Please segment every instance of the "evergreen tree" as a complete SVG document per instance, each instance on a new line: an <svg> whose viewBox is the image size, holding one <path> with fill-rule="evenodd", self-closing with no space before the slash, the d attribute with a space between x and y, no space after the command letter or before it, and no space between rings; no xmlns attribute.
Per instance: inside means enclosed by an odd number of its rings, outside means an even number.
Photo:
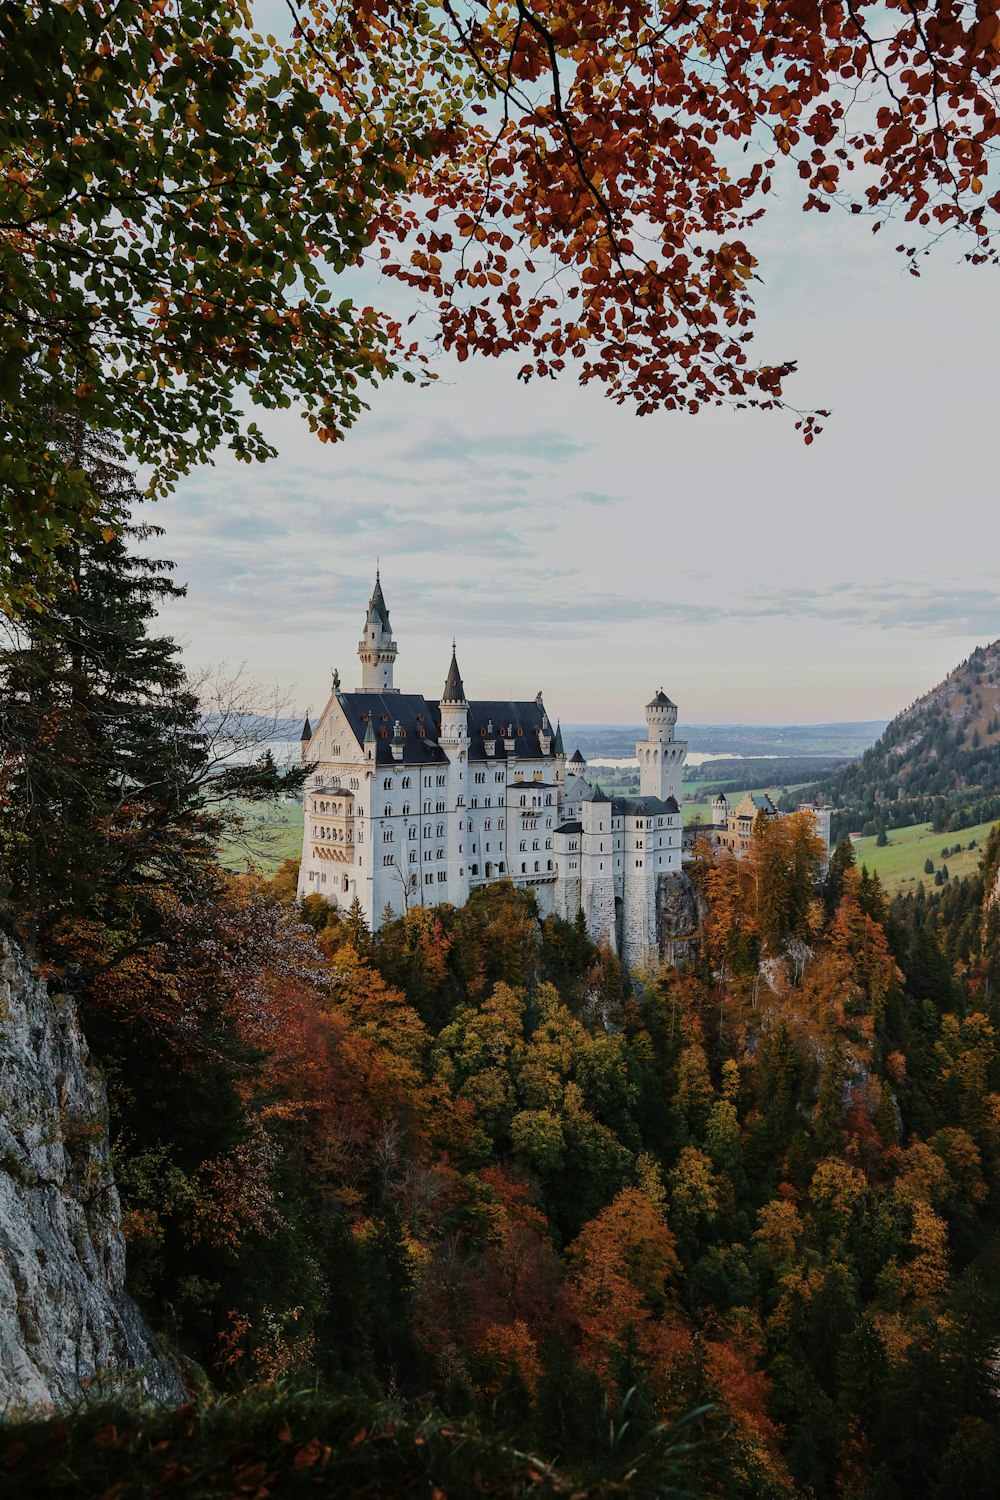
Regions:
<svg viewBox="0 0 1000 1500"><path fill-rule="evenodd" d="M271 796L302 779L299 771L285 777L273 766L214 768L196 695L187 683L175 641L149 630L160 602L183 593L170 579L171 566L139 552L160 530L129 520L139 498L130 472L112 442L69 418L57 425L58 443L103 499L102 531L59 554L64 578L49 607L24 621L8 623L0 648L0 861L4 896L27 942L52 940L65 917L99 920L107 927L130 928L149 919L151 899L162 887L189 898L212 865L223 822L217 800L234 795Z"/></svg>

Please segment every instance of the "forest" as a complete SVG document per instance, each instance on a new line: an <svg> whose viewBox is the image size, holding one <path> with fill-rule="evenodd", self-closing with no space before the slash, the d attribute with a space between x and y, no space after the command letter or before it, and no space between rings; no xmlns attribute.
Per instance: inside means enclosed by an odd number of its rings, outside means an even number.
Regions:
<svg viewBox="0 0 1000 1500"><path fill-rule="evenodd" d="M138 500L161 498L224 451L250 463L276 456L268 420L294 408L319 443L340 442L389 378L427 383L447 360L502 356L522 383L574 374L637 417L725 411L785 420L811 446L830 415L797 393L797 353L754 336L763 276L785 274L777 236L756 230L773 196L797 204L826 239L840 223L891 239L913 277L941 239L974 266L995 265L998 18L995 0L695 1L672 8L630 1L287 0L287 36L261 32L247 0L21 0L0 10L0 925L66 1023L78 1016L105 1085L129 1291L184 1382L181 1405L153 1407L128 1384L97 1381L69 1411L9 1410L0 1426L0 1475L7 1494L117 1499L293 1495L801 1497L805 1500L956 1500L994 1493L1000 1460L998 1419L1000 1118L998 832L988 838L977 880L893 902L842 842L829 863L802 816L758 827L747 859L715 863L699 848L689 870L703 917L686 966L629 974L578 925L541 917L531 892L499 882L458 910L416 908L372 934L354 911L295 901L291 865L269 880L222 869L218 851L243 833L235 810L299 794L307 769L220 756L205 696L156 614L182 591ZM838 777L839 818L883 826L930 817L943 830L996 815L997 707L975 720L921 707L923 752L910 757L902 731ZM103 1140L104 1120L62 1110L55 1147L88 1163ZM4 1179L19 1169L9 1113L0 1137ZM221 689L236 720L260 708Z"/></svg>
<svg viewBox="0 0 1000 1500"><path fill-rule="evenodd" d="M174 642L155 633L155 602L172 588L168 566L148 561L125 523L74 552L71 584L50 610L9 634L0 662L10 744L3 787L3 922L36 952L42 972L71 989L109 1087L114 1168L122 1201L131 1292L183 1371L192 1402L182 1423L164 1413L147 1443L137 1408L6 1426L6 1462L27 1493L64 1493L82 1464L113 1488L138 1461L150 1492L182 1491L201 1463L257 1472L259 1494L308 1449L299 1468L334 1485L363 1471L423 1492L544 1484L643 1494L851 1496L853 1500L988 1494L997 1463L997 1204L1000 1187L1000 831L990 836L977 882L893 905L843 842L823 875L823 849L804 815L759 824L750 858L717 862L701 847L691 868L705 917L688 966L629 975L577 925L539 916L532 893L502 882L475 893L466 908L415 909L370 934L356 908L340 913L315 896L296 906L293 863L271 880L226 874L215 861L225 795L272 797L299 778L267 764L214 773ZM88 438L106 481L127 502L129 478L113 453ZM388 1444L353 1470L345 1431L364 1453L383 1430Z"/></svg>

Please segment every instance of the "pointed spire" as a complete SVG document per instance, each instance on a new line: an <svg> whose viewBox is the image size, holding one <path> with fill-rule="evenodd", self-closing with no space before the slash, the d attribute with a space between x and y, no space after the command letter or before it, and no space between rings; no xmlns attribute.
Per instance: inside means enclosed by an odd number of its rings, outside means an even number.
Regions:
<svg viewBox="0 0 1000 1500"><path fill-rule="evenodd" d="M456 647L454 638L452 644L452 656L441 700L442 704L447 703L461 704L466 702L465 692L457 662Z"/></svg>
<svg viewBox="0 0 1000 1500"><path fill-rule="evenodd" d="M570 756L570 765L586 765L585 759L582 755L578 746L571 758Z"/></svg>
<svg viewBox="0 0 1000 1500"><path fill-rule="evenodd" d="M307 712L300 738L301 742L306 742L311 740L313 732L311 726L308 714Z"/></svg>
<svg viewBox="0 0 1000 1500"><path fill-rule="evenodd" d="M366 746L370 744L374 745L376 741L376 737L374 729L373 717L369 714L364 740Z"/></svg>
<svg viewBox="0 0 1000 1500"><path fill-rule="evenodd" d="M561 731L561 722L557 720L557 726L553 743L552 750L553 755L557 757L564 757L565 753Z"/></svg>
<svg viewBox="0 0 1000 1500"><path fill-rule="evenodd" d="M387 633L391 631L388 611L381 586L379 569L377 565L375 586L370 600L368 613L369 619L376 618Z"/></svg>

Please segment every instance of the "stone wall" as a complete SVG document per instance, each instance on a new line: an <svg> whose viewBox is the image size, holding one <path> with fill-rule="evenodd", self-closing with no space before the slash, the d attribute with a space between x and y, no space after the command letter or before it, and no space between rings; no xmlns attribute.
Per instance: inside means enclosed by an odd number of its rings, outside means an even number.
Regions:
<svg viewBox="0 0 1000 1500"><path fill-rule="evenodd" d="M110 1165L106 1097L102 1078L91 1065L72 997L50 994L19 948L0 933L0 1410L27 1405L51 1406L78 1401L92 1384L124 1386L150 1399L171 1402L184 1398L178 1370L163 1354L125 1289L125 1250L119 1200Z"/></svg>

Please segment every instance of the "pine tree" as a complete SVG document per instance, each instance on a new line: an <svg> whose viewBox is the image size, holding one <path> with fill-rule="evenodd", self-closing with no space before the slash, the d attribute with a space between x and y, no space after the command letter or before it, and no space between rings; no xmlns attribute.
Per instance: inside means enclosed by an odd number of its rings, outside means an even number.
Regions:
<svg viewBox="0 0 1000 1500"><path fill-rule="evenodd" d="M0 863L5 898L29 946L53 936L64 918L95 920L111 929L145 928L163 887L188 900L214 870L214 852L224 822L218 803L229 795L274 795L286 781L274 766L214 768L196 695L188 684L175 641L149 630L160 602L183 593L170 579L171 564L155 561L138 550L160 534L159 528L132 523L130 515L139 498L131 473L113 443L70 417L57 425L57 443L82 470L103 504L102 530L59 554L64 580L48 607L24 621L8 623L0 648Z"/></svg>

